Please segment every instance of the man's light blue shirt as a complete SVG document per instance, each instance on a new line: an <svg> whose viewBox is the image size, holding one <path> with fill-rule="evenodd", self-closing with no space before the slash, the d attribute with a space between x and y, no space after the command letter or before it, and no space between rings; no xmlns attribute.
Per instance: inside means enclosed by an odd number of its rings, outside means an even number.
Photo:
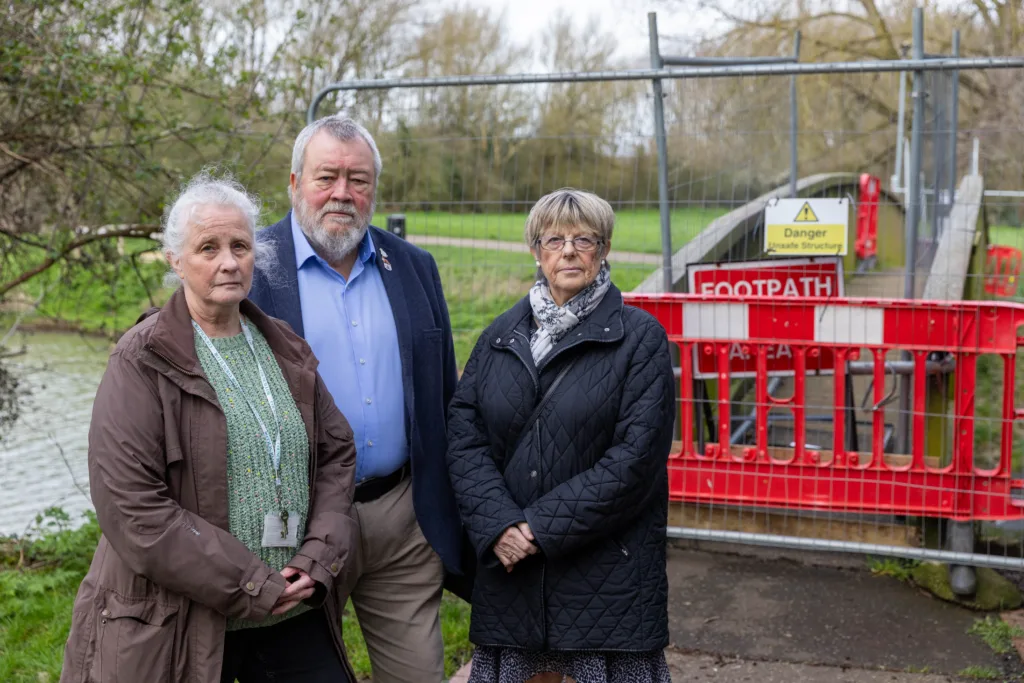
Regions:
<svg viewBox="0 0 1024 683"><path fill-rule="evenodd" d="M359 245L358 256L347 281L314 251L293 216L291 220L305 338L319 361L319 372L339 408L353 428L357 455L356 482L391 474L408 461L401 359L397 332L390 303L377 263L377 256L369 229Z"/></svg>

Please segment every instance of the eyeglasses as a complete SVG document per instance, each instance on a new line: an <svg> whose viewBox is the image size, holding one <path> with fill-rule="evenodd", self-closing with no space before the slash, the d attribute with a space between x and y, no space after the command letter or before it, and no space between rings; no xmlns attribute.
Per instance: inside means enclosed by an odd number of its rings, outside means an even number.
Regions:
<svg viewBox="0 0 1024 683"><path fill-rule="evenodd" d="M590 252L603 242L588 236L578 236L571 240L575 250L579 252ZM559 236L549 236L536 241L544 250L551 251L558 251L563 249L567 240L563 237Z"/></svg>

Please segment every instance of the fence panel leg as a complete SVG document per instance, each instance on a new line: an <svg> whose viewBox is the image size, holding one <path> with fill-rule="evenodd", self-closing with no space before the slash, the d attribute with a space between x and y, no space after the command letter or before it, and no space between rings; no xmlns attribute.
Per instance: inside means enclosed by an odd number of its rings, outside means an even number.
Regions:
<svg viewBox="0 0 1024 683"><path fill-rule="evenodd" d="M947 549L954 552L972 553L974 549L974 527L972 522L949 522L947 529ZM961 597L969 597L974 595L977 587L976 571L974 567L959 565L949 565L949 575L952 592Z"/></svg>

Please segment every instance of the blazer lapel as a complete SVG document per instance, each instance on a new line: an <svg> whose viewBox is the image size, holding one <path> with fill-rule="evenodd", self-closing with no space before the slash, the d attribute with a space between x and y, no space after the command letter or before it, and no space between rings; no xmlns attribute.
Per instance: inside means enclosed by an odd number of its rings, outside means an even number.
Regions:
<svg viewBox="0 0 1024 683"><path fill-rule="evenodd" d="M376 264L384 285L392 311L396 327L401 360L406 419L407 438L412 439L413 391L413 370L412 349L414 343L409 311L402 278L402 272L411 272L411 267L404 259L399 250L389 250L385 244L386 240L381 238L383 231L371 227L373 240L376 251ZM386 267L385 262L391 267Z"/></svg>
<svg viewBox="0 0 1024 683"><path fill-rule="evenodd" d="M291 211L285 218L267 231L269 239L273 240L279 268L280 286L274 286L268 283L273 310L267 313L286 321L300 337L304 337L304 331L295 257L295 246L291 226Z"/></svg>

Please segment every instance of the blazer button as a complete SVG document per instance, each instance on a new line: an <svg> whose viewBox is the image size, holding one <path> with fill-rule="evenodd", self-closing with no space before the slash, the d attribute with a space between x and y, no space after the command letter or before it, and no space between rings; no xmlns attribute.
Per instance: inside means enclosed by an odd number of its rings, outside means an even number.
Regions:
<svg viewBox="0 0 1024 683"><path fill-rule="evenodd" d="M255 590L255 584L251 581L247 583L245 587L247 591L251 591Z"/></svg>
<svg viewBox="0 0 1024 683"><path fill-rule="evenodd" d="M339 570L339 568L337 563L332 563L330 567L330 571L333 573L337 573Z"/></svg>

